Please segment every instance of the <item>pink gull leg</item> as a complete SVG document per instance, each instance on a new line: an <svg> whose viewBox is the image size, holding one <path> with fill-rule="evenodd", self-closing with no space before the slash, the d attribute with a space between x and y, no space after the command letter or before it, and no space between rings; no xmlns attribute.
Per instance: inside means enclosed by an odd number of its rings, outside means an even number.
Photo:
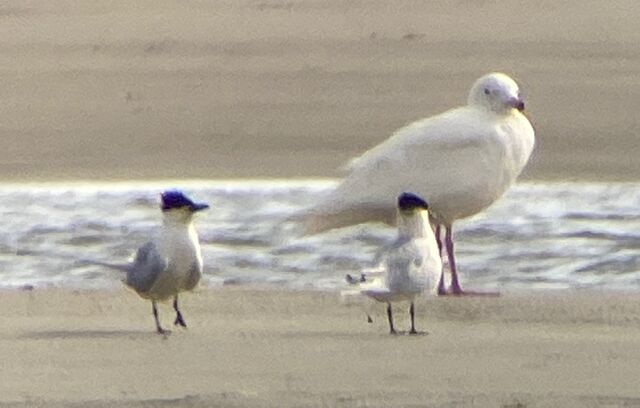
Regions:
<svg viewBox="0 0 640 408"><path fill-rule="evenodd" d="M441 273L437 291L438 295L446 295L447 293L445 286L444 269L443 266ZM442 257L442 251L443 249L441 237L441 226L439 223L435 228L435 236L439 251L440 257Z"/></svg>
<svg viewBox="0 0 640 408"><path fill-rule="evenodd" d="M455 260L452 227L451 225L447 225L445 235L445 241L449 264L451 272L451 288L452 294L457 295L462 295L463 292L460 286L457 271Z"/></svg>
<svg viewBox="0 0 640 408"><path fill-rule="evenodd" d="M477 296L500 296L499 292L487 292L467 291L463 291L459 282L455 260L452 227L451 225L446 225L445 242L451 273L451 285L449 294L445 290L444 294L448 294L458 296L466 295ZM440 287L439 289L439 295L440 293Z"/></svg>

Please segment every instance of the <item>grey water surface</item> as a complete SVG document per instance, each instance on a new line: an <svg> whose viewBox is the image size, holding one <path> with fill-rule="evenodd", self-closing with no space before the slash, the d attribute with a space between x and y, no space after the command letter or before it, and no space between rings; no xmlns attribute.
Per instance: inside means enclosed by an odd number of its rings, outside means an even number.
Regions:
<svg viewBox="0 0 640 408"><path fill-rule="evenodd" d="M287 217L312 204L336 184L333 180L210 181L206 180L147 182L0 184L0 287L11 288L32 285L36 287L105 288L121 286L119 273L83 261L126 262L136 248L150 238L160 222L159 193L166 188L181 188L196 200L209 202L212 208L196 219L205 265L204 285L273 285L287 289L340 289L344 287L344 275L371 266L377 249L393 240L394 229L380 224L366 224L308 237L298 237L295 226L283 222ZM523 182L515 186L487 211L456 223L457 257L464 286L499 289L596 287L631 290L640 288L640 183L579 183Z"/></svg>

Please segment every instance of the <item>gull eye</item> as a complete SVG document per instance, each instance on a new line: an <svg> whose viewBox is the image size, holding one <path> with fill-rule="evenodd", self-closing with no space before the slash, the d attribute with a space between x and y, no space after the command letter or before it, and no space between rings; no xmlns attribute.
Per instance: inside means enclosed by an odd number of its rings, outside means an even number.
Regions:
<svg viewBox="0 0 640 408"><path fill-rule="evenodd" d="M490 90L488 88L484 88L484 93L485 95L489 95L490 94Z"/></svg>

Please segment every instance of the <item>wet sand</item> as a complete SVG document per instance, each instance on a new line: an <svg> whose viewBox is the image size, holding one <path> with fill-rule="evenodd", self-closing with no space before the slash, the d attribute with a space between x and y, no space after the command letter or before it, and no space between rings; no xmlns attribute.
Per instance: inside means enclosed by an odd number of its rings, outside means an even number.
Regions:
<svg viewBox="0 0 640 408"><path fill-rule="evenodd" d="M297 292L227 288L201 290L180 299L189 330L174 330L166 339L154 333L150 305L125 289L101 292L52 290L17 291L0 293L0 355L4 364L0 374L0 406L21 407L108 407L174 406L183 407L361 407L452 406L497 407L640 407L640 295L609 292L561 292L507 293L498 298L424 298L417 306L417 328L429 331L426 336L389 336L383 305L374 307L374 323L368 325L360 303L344 302L337 293ZM168 303L159 310L166 327L174 320ZM397 328L407 328L408 317L398 309L396 315Z"/></svg>
<svg viewBox="0 0 640 408"><path fill-rule="evenodd" d="M0 139L0 178L5 180L44 179L108 179L270 177L336 177L345 161L388 137L393 130L409 122L464 103L470 83L488 71L506 71L520 81L527 99L528 112L537 130L538 146L524 177L552 179L603 179L636 180L640 174L637 104L640 99L639 3L630 1L602 2L533 2L397 1L288 1L284 0L192 2L170 0L147 3L82 1L30 2L11 0L0 5Z"/></svg>

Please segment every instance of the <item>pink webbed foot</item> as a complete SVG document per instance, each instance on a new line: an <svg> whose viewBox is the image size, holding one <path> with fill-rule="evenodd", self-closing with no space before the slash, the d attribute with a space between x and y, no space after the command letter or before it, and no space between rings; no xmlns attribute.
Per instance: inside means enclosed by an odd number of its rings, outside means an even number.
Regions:
<svg viewBox="0 0 640 408"><path fill-rule="evenodd" d="M468 290L464 290L459 286L452 286L447 290L443 288L442 292L438 287L438 296L463 296L486 297L499 297L501 292L495 291L486 291Z"/></svg>

